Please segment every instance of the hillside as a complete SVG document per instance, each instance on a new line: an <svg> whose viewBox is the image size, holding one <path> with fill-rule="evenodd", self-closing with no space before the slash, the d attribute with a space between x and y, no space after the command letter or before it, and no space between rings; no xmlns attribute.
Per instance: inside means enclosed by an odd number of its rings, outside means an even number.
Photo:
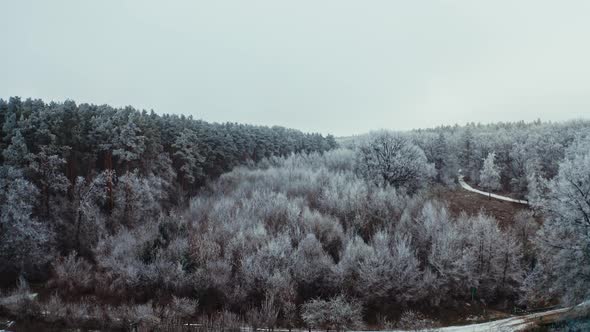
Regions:
<svg viewBox="0 0 590 332"><path fill-rule="evenodd" d="M145 329L177 329L190 323L223 329L240 327L350 329L414 329L504 317L518 310L583 302L589 289L575 271L585 271L586 262L561 243L583 246L587 240L579 222L590 213L586 194L590 189L589 122L510 124L440 128L397 133L382 131L371 134L353 148L337 147L335 138L283 128L211 123L178 116L70 102L46 104L38 100L13 98L0 104L1 136L0 183L0 271L5 286L0 297L0 314L19 322L32 321L51 326L71 326L98 329L123 329L138 325ZM479 189L527 198L531 206L490 198L457 186L457 178L468 174L469 184Z"/></svg>

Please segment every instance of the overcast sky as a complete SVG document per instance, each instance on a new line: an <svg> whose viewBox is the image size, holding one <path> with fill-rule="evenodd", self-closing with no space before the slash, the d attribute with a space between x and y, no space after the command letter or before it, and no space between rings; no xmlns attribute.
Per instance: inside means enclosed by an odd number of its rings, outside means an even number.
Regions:
<svg viewBox="0 0 590 332"><path fill-rule="evenodd" d="M344 1L219 0L201 1L44 1L0 1L0 96L4 98L14 95L60 101L71 99L76 101L151 109L159 113L182 113L209 121L229 121L284 126L339 135L349 135L382 128L405 129L457 123L526 120L562 120L590 116L590 1L545 1L535 0L501 1L445 0L435 1Z"/></svg>

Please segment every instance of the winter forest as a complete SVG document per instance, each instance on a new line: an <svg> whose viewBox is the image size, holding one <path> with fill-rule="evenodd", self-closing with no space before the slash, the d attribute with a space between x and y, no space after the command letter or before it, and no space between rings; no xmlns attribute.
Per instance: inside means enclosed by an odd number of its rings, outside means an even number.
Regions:
<svg viewBox="0 0 590 332"><path fill-rule="evenodd" d="M67 101L46 103L41 100L13 97L0 103L0 314L21 321L36 321L55 326L80 326L105 329L188 330L191 322L201 327L228 329L245 327L337 330L434 328L468 320L469 316L481 320L538 308L573 306L590 300L590 121L475 124L398 132L378 131L359 136L338 138L284 128L228 123L210 123L188 117ZM527 204L507 202L469 192L459 185L460 180L477 189L529 202Z"/></svg>

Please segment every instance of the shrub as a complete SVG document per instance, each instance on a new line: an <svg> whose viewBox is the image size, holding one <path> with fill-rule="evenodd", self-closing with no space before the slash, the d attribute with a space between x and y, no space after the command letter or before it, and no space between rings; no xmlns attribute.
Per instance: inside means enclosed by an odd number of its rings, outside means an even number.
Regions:
<svg viewBox="0 0 590 332"><path fill-rule="evenodd" d="M94 280L91 265L83 259L77 257L77 253L74 251L67 256L59 258L56 262L53 263L53 278L50 282L50 285L60 288L60 290L72 293L81 292L85 292L91 290Z"/></svg>
<svg viewBox="0 0 590 332"><path fill-rule="evenodd" d="M422 314L418 312L409 310L403 312L398 322L397 327L402 329L415 331L434 328L440 325L437 322L426 317Z"/></svg>
<svg viewBox="0 0 590 332"><path fill-rule="evenodd" d="M193 316L196 312L199 304L198 300L187 298L180 298L173 295L172 301L167 305L161 308L160 316L163 320L168 321L178 321Z"/></svg>
<svg viewBox="0 0 590 332"><path fill-rule="evenodd" d="M363 327L362 312L362 306L358 303L348 301L341 295L328 300L323 300L317 299L309 301L303 304L302 309L302 318L306 325L311 328L334 329L338 331L346 329L354 329Z"/></svg>
<svg viewBox="0 0 590 332"><path fill-rule="evenodd" d="M218 312L214 314L209 316L205 315L201 316L198 321L203 327L203 328L211 330L239 329L243 326L243 322L240 316L226 309Z"/></svg>
<svg viewBox="0 0 590 332"><path fill-rule="evenodd" d="M19 319L24 319L38 315L39 311L38 305L36 299L37 294L31 292L27 282L21 276L17 288L4 296L0 296L0 312L4 312Z"/></svg>

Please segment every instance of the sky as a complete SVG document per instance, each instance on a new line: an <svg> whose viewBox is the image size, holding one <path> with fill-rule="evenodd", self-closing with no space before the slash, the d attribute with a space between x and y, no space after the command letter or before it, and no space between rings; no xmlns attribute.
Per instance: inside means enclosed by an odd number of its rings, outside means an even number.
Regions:
<svg viewBox="0 0 590 332"><path fill-rule="evenodd" d="M375 0L301 0L295 1L271 0L157 1L141 0L63 1L0 0L0 97L18 96L57 101L71 99L80 102L151 109L159 113L186 114L205 121L279 125L308 131L345 136L380 129L402 130L457 123L532 120L557 121L590 116L590 1L496 0L492 1L430 0L413 1Z"/></svg>

